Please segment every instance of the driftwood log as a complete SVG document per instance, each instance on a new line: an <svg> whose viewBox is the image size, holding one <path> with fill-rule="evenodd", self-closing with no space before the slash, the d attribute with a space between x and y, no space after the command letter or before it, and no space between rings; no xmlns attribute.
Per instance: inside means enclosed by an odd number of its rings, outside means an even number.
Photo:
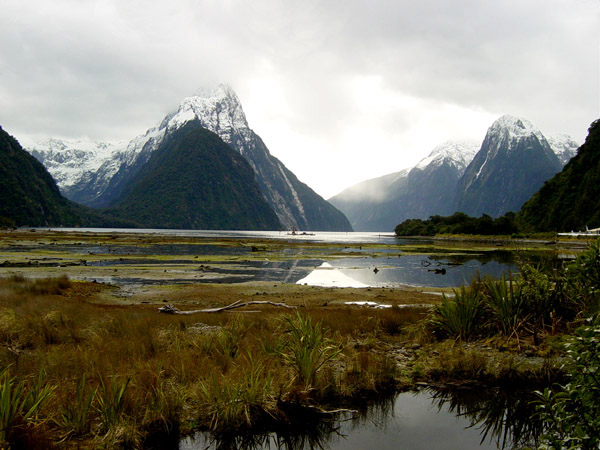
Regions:
<svg viewBox="0 0 600 450"><path fill-rule="evenodd" d="M280 303L268 301L253 301L243 302L238 300L229 305L221 307L186 311L182 311L170 304L158 308L159 312L169 314L174 314L187 315L199 313L217 313L229 310L243 307L251 305L268 305L292 309L297 308L294 306L288 305L284 303Z"/></svg>

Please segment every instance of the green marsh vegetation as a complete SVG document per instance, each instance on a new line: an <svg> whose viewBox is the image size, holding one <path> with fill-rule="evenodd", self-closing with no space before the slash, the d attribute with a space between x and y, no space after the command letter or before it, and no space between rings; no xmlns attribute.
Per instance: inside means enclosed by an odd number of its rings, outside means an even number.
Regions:
<svg viewBox="0 0 600 450"><path fill-rule="evenodd" d="M385 310L361 309L335 304L295 301L300 307L293 312L257 307L259 313L247 314L239 312L177 316L157 314L155 305L122 305L102 303L94 296L106 288L97 284L72 281L65 277L32 280L18 275L0 280L0 437L7 446L33 448L69 447L94 448L141 448L161 436L176 443L180 436L199 428L217 433L266 431L304 418L328 417L331 411L342 408L361 410L383 394L409 388L420 382L435 385L475 383L492 387L518 383L545 387L555 382L579 387L584 381L573 379L569 367L562 369L554 357L565 355L562 344L587 318L599 312L600 250L596 243L565 267L545 268L524 265L518 275L508 274L500 280L477 279L427 310L393 308ZM545 392L545 401L559 405L562 388ZM597 350L588 349L585 358L597 358ZM564 414L570 414L567 403L563 403Z"/></svg>

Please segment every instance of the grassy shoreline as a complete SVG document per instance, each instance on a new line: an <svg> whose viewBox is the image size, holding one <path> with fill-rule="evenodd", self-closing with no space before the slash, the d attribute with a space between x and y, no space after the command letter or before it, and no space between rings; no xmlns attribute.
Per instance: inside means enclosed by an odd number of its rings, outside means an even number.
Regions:
<svg viewBox="0 0 600 450"><path fill-rule="evenodd" d="M431 341L418 328L424 309L391 308L386 311L346 306L335 302L327 304L290 299L299 308L291 313L267 306L252 306L255 311L171 316L157 313L157 303L120 305L97 301L110 293L110 286L59 279L29 280L20 277L0 281L0 366L5 368L13 387L22 382L24 392L36 392L38 380L52 392L39 406L34 419L15 423L8 439L35 448L79 446L85 448L143 447L149 437L166 434L176 438L197 429L246 431L277 427L303 416L341 408L357 409L386 392L410 389L420 384L484 383L491 386L505 382L541 384L555 378L558 365L551 362L550 350L504 340L477 345ZM526 350L546 353L543 364L531 357L518 361ZM212 286L212 290L228 290L228 286ZM190 308L185 301L178 306Z"/></svg>
<svg viewBox="0 0 600 450"><path fill-rule="evenodd" d="M481 329L475 337L436 336L431 327L432 312L439 312L451 301L424 288L321 288L274 283L198 284L143 286L128 292L107 284L71 280L64 275L99 269L87 267L54 267L51 271L29 266L8 270L0 278L0 394L14 399L8 403L19 406L0 428L0 440L29 448L145 448L150 440L165 437L174 441L198 428L218 432L234 429L250 431L276 429L302 417L317 417L338 408L360 409L382 395L423 386L473 385L484 386L520 385L542 387L564 379L561 367L563 334L579 322L559 327L545 323L536 334L518 324L497 334ZM1 234L3 245L23 246L23 258L42 256L37 247L91 244L150 245L162 242L160 237L126 236L28 232L19 231ZM221 307L239 299L284 302L296 308L292 311L265 304L218 314L202 313L186 316L159 314L156 308L170 302L182 310ZM392 308L383 310L346 305L356 300L390 304ZM243 245L286 248L288 242L250 242ZM250 256L264 257L265 248L250 252ZM168 243L190 243L187 238L168 239ZM301 243L298 247L316 249L324 245ZM239 246L240 242L225 240L218 245ZM154 270L158 276L163 269L159 265Z"/></svg>

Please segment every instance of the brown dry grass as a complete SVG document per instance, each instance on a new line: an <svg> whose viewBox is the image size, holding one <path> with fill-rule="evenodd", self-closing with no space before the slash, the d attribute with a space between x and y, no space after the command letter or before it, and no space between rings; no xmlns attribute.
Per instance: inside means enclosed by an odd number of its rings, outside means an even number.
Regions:
<svg viewBox="0 0 600 450"><path fill-rule="evenodd" d="M257 313L237 311L221 314L198 314L191 316L160 315L155 307L164 299L162 291L146 297L147 303L120 305L118 298L106 304L98 301L111 296L111 288L94 283L70 282L67 278L30 280L18 276L0 280L0 367L8 367L10 374L33 388L33 381L40 374L45 384L56 388L42 406L36 430L39 442L83 442L83 447L112 446L142 447L145 436L152 432L176 433L195 427L218 429L252 427L280 416L282 402L313 406L330 402L349 403L357 393L373 392L396 383L397 366L382 352L372 352L384 338L394 339L405 325L416 322L420 314L399 309L375 310L344 306L342 302L359 294L350 290L326 290L302 287L260 286L195 286L168 291L171 302L181 307L223 305L240 298L280 301L290 299L289 303L298 305L301 316L322 327L327 345L336 348L335 358L320 367L309 385L299 383L291 360L284 358L288 336L282 319L297 313L265 306L256 307ZM399 302L398 291L362 291L361 296ZM73 425L78 411L80 424ZM83 379L86 387L77 393Z"/></svg>

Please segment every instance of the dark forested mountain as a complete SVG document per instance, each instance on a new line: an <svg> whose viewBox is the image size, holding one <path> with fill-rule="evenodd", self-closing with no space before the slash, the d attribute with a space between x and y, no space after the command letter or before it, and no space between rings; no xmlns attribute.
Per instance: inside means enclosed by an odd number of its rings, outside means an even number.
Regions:
<svg viewBox="0 0 600 450"><path fill-rule="evenodd" d="M517 220L523 225L537 231L560 231L583 230L587 227L592 228L600 228L600 118L590 126L588 135L585 142L579 149L576 156L569 161L562 171L546 182L538 192L524 204L517 216Z"/></svg>
<svg viewBox="0 0 600 450"><path fill-rule="evenodd" d="M0 222L7 224L11 223L17 226L136 226L132 222L111 218L76 204L68 200L61 195L55 182L43 165L23 149L16 139L11 136L0 127Z"/></svg>
<svg viewBox="0 0 600 450"><path fill-rule="evenodd" d="M112 147L107 144L89 144L48 141L33 146L28 149L48 167L59 182L60 187L69 198L89 206L98 207L112 206L121 195L134 175L149 159L152 154L170 134L188 122L194 120L199 120L203 127L217 134L230 146L246 159L256 174L256 180L265 199L277 215L283 227L310 230L351 231L351 226L344 215L303 183L280 161L271 155L261 138L249 127L240 102L234 91L224 84L212 89L203 90L181 102L177 111L166 116L160 124L125 145ZM64 155L68 152L79 155L80 168L70 167L64 163Z"/></svg>
<svg viewBox="0 0 600 450"><path fill-rule="evenodd" d="M67 224L72 224L76 219L76 215L67 200L62 197L53 179L43 166L34 158L21 148L20 144L15 139L0 128L0 216L13 221L17 225L41 226Z"/></svg>
<svg viewBox="0 0 600 450"><path fill-rule="evenodd" d="M561 170L562 164L540 131L536 129L526 120L506 115L498 119L489 129L479 151L466 169L457 186L454 210L463 212L471 216L489 215L497 218L508 211L518 211L526 200L542 186L544 182Z"/></svg>
<svg viewBox="0 0 600 450"><path fill-rule="evenodd" d="M262 229L275 230L281 227L277 216L264 199L255 180L255 173L245 159L226 144L215 134L203 128L199 121L193 119L170 133L150 155L147 161L132 177L114 206L107 212L118 217L128 218L152 228L220 229Z"/></svg>
<svg viewBox="0 0 600 450"><path fill-rule="evenodd" d="M388 231L393 229L396 225L409 218L426 218L434 214L447 215L453 213L454 194L458 180L478 149L478 145L467 142L447 142L437 147L412 169L394 173L357 184L328 200L345 213L356 231Z"/></svg>

